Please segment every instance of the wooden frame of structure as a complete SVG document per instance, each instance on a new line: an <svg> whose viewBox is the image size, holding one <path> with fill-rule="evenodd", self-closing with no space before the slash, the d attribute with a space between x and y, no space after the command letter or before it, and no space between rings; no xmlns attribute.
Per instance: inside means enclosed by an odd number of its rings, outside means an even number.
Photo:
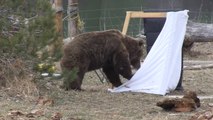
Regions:
<svg viewBox="0 0 213 120"><path fill-rule="evenodd" d="M166 17L166 12L150 12L136 11L127 11L126 14L126 16L122 32L124 35L127 33L129 23L131 18L162 18Z"/></svg>

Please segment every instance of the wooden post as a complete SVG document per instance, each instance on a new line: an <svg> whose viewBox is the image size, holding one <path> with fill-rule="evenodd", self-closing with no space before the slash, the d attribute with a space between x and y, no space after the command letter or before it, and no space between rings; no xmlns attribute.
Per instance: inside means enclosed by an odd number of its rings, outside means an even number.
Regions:
<svg viewBox="0 0 213 120"><path fill-rule="evenodd" d="M67 12L68 16L68 36L71 38L75 36L80 33L80 30L78 28L78 24L79 16L78 11L79 13L78 8L78 0L68 0L68 8Z"/></svg>
<svg viewBox="0 0 213 120"><path fill-rule="evenodd" d="M126 15L126 16L123 28L122 33L125 35L127 33L128 27L130 20L131 16L131 12L128 12L127 10Z"/></svg>
<svg viewBox="0 0 213 120"><path fill-rule="evenodd" d="M55 20L56 33L59 35L57 40L54 43L50 44L48 49L50 56L52 56L59 51L61 51L63 40L63 24L62 20L63 16L63 6L62 2L63 4L62 0L52 0L51 3L52 4L52 8L55 12L55 17L54 22Z"/></svg>
<svg viewBox="0 0 213 120"><path fill-rule="evenodd" d="M62 33L63 27L63 23L62 25L63 22L62 21L63 13L62 0L55 0L55 9L56 13L55 18L56 27L56 31L62 35L63 31Z"/></svg>

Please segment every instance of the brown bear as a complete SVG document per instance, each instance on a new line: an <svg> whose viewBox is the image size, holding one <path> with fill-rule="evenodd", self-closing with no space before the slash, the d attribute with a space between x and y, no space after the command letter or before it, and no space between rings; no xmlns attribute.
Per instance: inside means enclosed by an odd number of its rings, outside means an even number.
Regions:
<svg viewBox="0 0 213 120"><path fill-rule="evenodd" d="M106 31L99 31L84 33L77 36L70 42L64 47L64 54L61 60L61 65L63 73L69 73L65 76L69 76L69 74L73 74L68 71L76 71L76 76L74 75L71 77L64 77L64 83L63 87L67 90L71 89L80 90L83 78L86 72L98 69L101 67L107 78L112 84L113 86L117 87L122 84L119 75L122 75L124 78L129 79L132 77L131 65L137 69L140 67L140 59L142 55L143 51L141 46L145 43L142 40L125 35L123 35L120 31L116 30L108 30Z"/></svg>

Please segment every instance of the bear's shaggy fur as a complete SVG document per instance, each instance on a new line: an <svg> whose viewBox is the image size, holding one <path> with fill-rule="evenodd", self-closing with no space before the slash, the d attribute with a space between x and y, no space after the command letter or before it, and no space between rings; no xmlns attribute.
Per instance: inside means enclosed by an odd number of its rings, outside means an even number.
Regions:
<svg viewBox="0 0 213 120"><path fill-rule="evenodd" d="M77 36L69 43L64 47L64 54L61 60L61 66L63 71L71 71L75 69L77 70L76 72L77 76L72 81L69 76L64 81L64 86L66 90L73 89L80 90L83 78L86 72L97 69L102 68L109 81L111 82L113 86L117 87L122 84L119 75L122 75L124 78L129 79L132 77L131 64L135 68L139 69L140 65L140 59L143 52L141 46L145 43L141 40L139 40L126 35L123 35L120 31L116 30L109 30L105 31L100 31L84 33Z"/></svg>

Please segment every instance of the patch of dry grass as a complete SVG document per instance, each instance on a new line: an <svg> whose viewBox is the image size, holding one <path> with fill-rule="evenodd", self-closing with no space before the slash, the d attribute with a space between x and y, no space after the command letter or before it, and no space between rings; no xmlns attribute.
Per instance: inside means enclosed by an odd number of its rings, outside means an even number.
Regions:
<svg viewBox="0 0 213 120"><path fill-rule="evenodd" d="M94 72L88 72L84 78L82 87L85 91L65 91L59 88L59 86L62 82L61 80L45 78L46 79L39 79L33 80L33 76L23 77L15 79L11 82L4 88L0 90L0 119L7 120L11 120L11 117L7 115L12 110L20 111L25 113L29 113L33 110L40 110L40 109L44 111L41 116L36 116L32 119L39 120L43 119L46 120L51 120L53 115L57 113L61 114L63 120L179 120L187 120L197 112L203 111L210 107L213 102L213 99L201 99L201 107L194 112L180 113L165 111L155 105L158 102L165 98L164 96L140 93L111 93L106 90L111 87L108 83L101 83L99 79ZM187 90L192 90L197 92L198 96L202 95L203 96L213 95L213 69L206 69L204 70L188 70L184 71L183 76L183 87ZM200 49L203 48L210 49L208 42L208 45L200 44L196 46L191 50L195 51L201 50L196 56L185 56L184 60L185 59L194 60L202 59L203 60L212 60L213 58L208 49L203 51ZM54 101L52 105L39 105L37 100L41 97L48 98L49 100ZM30 118L18 116L26 120ZM33 96L31 97L24 97L26 96ZM170 94L176 94L175 92Z"/></svg>
<svg viewBox="0 0 213 120"><path fill-rule="evenodd" d="M39 96L39 91L35 83L34 83L32 78L30 76L29 78L17 79L19 78L14 78L14 80L8 83L6 88L5 91L6 92L7 92L9 96L14 96L23 97L29 99L32 97L32 98L36 96Z"/></svg>
<svg viewBox="0 0 213 120"><path fill-rule="evenodd" d="M0 80L2 84L0 86L4 88L1 89L4 91L10 96L26 97L38 95L38 90L36 85L33 81L34 77L32 70L32 62L28 60L28 61L16 56L17 57L7 56L2 56L0 60Z"/></svg>
<svg viewBox="0 0 213 120"><path fill-rule="evenodd" d="M101 83L98 78L93 72L87 73L83 82L83 87L84 91L65 91L59 88L60 80L44 79L36 82L43 82L39 85L44 85L41 92L40 90L40 95L47 97L53 100L54 104L50 106L40 106L36 105L38 97L31 101L27 100L18 100L18 101L13 98L9 98L8 102L7 98L0 98L1 102L0 107L1 108L0 113L4 113L2 116L6 119L10 119L7 115L10 109L17 110L25 112L30 112L31 110L39 108L45 111L43 115L36 118L37 119L51 119L51 116L55 113L61 113L63 120L128 120L178 120L176 119L184 120L188 119L198 111L205 110L208 106L209 103L213 103L213 99L207 99L201 100L201 108L199 108L194 112L183 113L167 112L156 106L156 103L165 98L162 96L149 94L139 93L111 93L106 90L110 87L107 83ZM213 71L209 70L205 70L204 73L200 71L184 71L184 80L183 82L184 88L194 90L200 95L210 95L213 91L210 83L212 83L210 76L206 73L213 73ZM46 87L44 86L48 83L50 86ZM197 79L201 77L204 79Z"/></svg>

